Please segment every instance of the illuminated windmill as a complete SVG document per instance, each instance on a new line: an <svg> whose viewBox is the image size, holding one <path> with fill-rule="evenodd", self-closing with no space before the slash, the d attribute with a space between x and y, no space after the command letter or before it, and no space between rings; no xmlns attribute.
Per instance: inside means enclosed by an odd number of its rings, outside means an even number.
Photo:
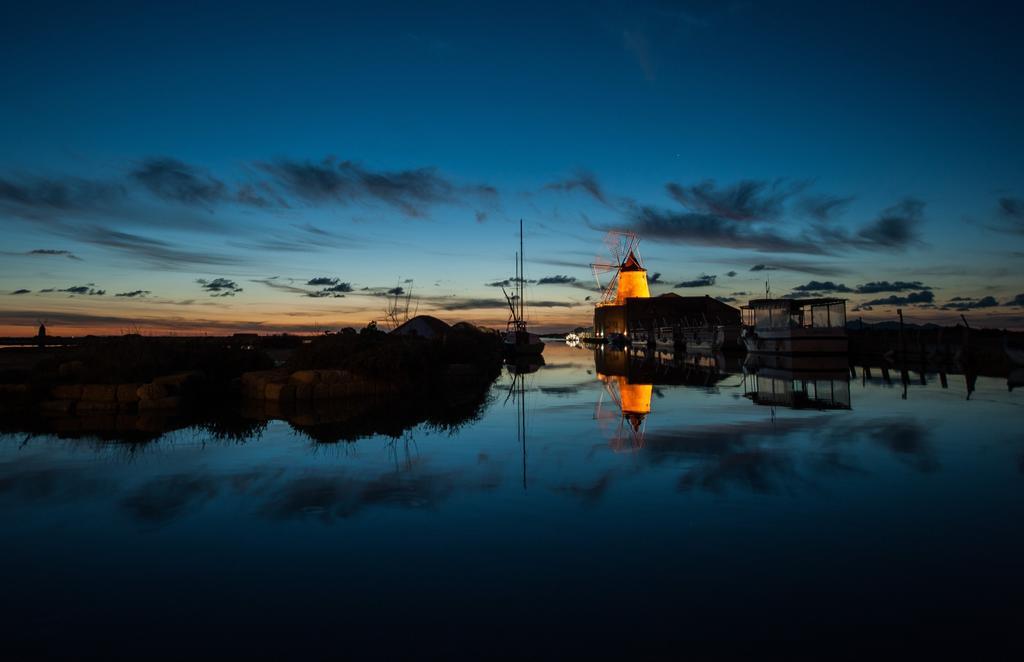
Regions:
<svg viewBox="0 0 1024 662"><path fill-rule="evenodd" d="M647 279L647 272L642 264L638 249L639 239L635 233L622 231L609 231L604 238L604 242L612 258L611 262L597 260L591 265L597 285L603 291L598 305L624 305L627 298L649 298L650 294ZM601 275L613 273L606 286L601 283Z"/></svg>

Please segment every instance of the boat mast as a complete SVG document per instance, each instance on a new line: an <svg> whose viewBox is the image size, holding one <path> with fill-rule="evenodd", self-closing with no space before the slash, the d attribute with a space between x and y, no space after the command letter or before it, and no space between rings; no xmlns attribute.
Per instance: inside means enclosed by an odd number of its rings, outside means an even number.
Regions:
<svg viewBox="0 0 1024 662"><path fill-rule="evenodd" d="M523 298L524 294L524 282L525 277L524 272L524 262L525 264L523 249L523 223L521 218L520 221L520 247L519 256L520 264L519 269L520 275L519 284L520 288L519 307L520 308L519 315L520 321L525 327Z"/></svg>

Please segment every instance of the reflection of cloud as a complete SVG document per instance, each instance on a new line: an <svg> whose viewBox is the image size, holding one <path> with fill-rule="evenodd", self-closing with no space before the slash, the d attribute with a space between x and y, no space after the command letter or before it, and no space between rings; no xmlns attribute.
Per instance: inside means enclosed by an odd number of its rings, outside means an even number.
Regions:
<svg viewBox="0 0 1024 662"><path fill-rule="evenodd" d="M611 475L607 472L591 484L587 485L582 485L574 482L564 486L557 486L552 489L556 492L573 496L580 498L587 505L596 505L601 499L607 490L611 482Z"/></svg>
<svg viewBox="0 0 1024 662"><path fill-rule="evenodd" d="M427 473L401 473L390 472L368 479L351 477L344 474L331 474L307 475L287 481L267 494L267 499L260 507L261 514L274 519L298 519L313 517L327 522L353 516L368 507L387 506L406 508L434 508L459 490L489 490L498 486L497 479L490 477L470 478L455 472Z"/></svg>
<svg viewBox="0 0 1024 662"><path fill-rule="evenodd" d="M798 477L794 461L789 454L782 451L756 448L751 450L723 455L687 471L680 477L677 485L680 490L689 491L696 487L716 493L724 492L729 485L736 485L746 488L752 492L765 494L779 492L780 484Z"/></svg>
<svg viewBox="0 0 1024 662"><path fill-rule="evenodd" d="M8 498L12 497L27 502L68 502L86 498L109 491L114 487L112 483L94 478L78 470L49 468L41 469L33 468L25 469L15 468L10 464L0 465L0 497Z"/></svg>
<svg viewBox="0 0 1024 662"><path fill-rule="evenodd" d="M179 517L184 514L198 509L219 493L217 481L209 478L181 474L159 478L148 482L120 500L122 507L136 519L151 523L163 523Z"/></svg>

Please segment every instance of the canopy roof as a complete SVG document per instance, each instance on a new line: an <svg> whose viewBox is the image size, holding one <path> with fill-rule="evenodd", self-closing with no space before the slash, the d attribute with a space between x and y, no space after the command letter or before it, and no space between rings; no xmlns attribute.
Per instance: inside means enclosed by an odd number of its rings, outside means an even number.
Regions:
<svg viewBox="0 0 1024 662"><path fill-rule="evenodd" d="M837 298L833 298L786 299L764 299L752 300L746 305L741 307L746 309L755 308L787 308L791 310L803 308L809 306L815 306L841 303L845 304L846 299Z"/></svg>

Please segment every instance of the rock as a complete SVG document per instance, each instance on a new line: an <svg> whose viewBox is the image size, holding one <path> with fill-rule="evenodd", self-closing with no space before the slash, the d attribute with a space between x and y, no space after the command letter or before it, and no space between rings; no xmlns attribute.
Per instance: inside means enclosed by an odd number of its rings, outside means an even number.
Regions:
<svg viewBox="0 0 1024 662"><path fill-rule="evenodd" d="M335 400L340 400L349 396L351 392L351 384L336 383L329 386L330 399Z"/></svg>
<svg viewBox="0 0 1024 662"><path fill-rule="evenodd" d="M119 403L132 403L136 402L140 399L138 394L139 384L131 383L133 384L119 384L117 387L116 398Z"/></svg>
<svg viewBox="0 0 1024 662"><path fill-rule="evenodd" d="M326 400L331 398L331 385L327 383L319 383L315 385L314 384L312 396L314 400Z"/></svg>
<svg viewBox="0 0 1024 662"><path fill-rule="evenodd" d="M69 362L61 363L58 368L58 374L62 377L75 377L81 374L84 369L84 364L80 361L71 361Z"/></svg>
<svg viewBox="0 0 1024 662"><path fill-rule="evenodd" d="M447 374L449 377L460 378L469 378L476 377L479 373L479 369L473 364L459 363L457 364L450 364L447 368Z"/></svg>
<svg viewBox="0 0 1024 662"><path fill-rule="evenodd" d="M141 401L150 400L159 400L167 397L171 394L166 386L159 384L145 384L137 388L136 392L137 398Z"/></svg>
<svg viewBox="0 0 1024 662"><path fill-rule="evenodd" d="M82 401L79 401L75 409L77 415L117 413L119 404L115 401L92 401L83 399Z"/></svg>
<svg viewBox="0 0 1024 662"><path fill-rule="evenodd" d="M205 374L199 371L187 371L158 377L154 379L152 383L161 385L167 387L170 392L175 393L180 393L194 387L205 380Z"/></svg>
<svg viewBox="0 0 1024 662"><path fill-rule="evenodd" d="M297 384L304 384L311 385L320 381L320 376L316 370L301 370L295 372L290 375L290 382Z"/></svg>
<svg viewBox="0 0 1024 662"><path fill-rule="evenodd" d="M26 384L0 384L0 395L8 397L14 397L27 395L29 392L29 386Z"/></svg>
<svg viewBox="0 0 1024 662"><path fill-rule="evenodd" d="M298 401L309 401L312 397L314 385L307 383L294 384L295 394L295 399Z"/></svg>
<svg viewBox="0 0 1024 662"><path fill-rule="evenodd" d="M287 375L279 371L254 371L243 373L241 377L242 393L246 398L263 399L266 397L266 385L273 383L281 383L287 379Z"/></svg>
<svg viewBox="0 0 1024 662"><path fill-rule="evenodd" d="M70 384L66 385L59 385L52 387L50 393L53 398L60 400L78 400L82 398L83 386L78 384Z"/></svg>
<svg viewBox="0 0 1024 662"><path fill-rule="evenodd" d="M348 374L340 370L320 370L320 382L326 384L336 384L342 382Z"/></svg>
<svg viewBox="0 0 1024 662"><path fill-rule="evenodd" d="M82 387L82 394L81 399L84 401L92 402L117 403L117 386L104 384L87 384Z"/></svg>
<svg viewBox="0 0 1024 662"><path fill-rule="evenodd" d="M182 399L177 396L168 396L163 398L153 399L143 399L139 401L138 406L140 411L164 410L178 409L181 405Z"/></svg>
<svg viewBox="0 0 1024 662"><path fill-rule="evenodd" d="M39 404L39 410L42 415L47 416L64 416L72 414L76 404L75 400L66 399L64 400L54 400L44 401Z"/></svg>
<svg viewBox="0 0 1024 662"><path fill-rule="evenodd" d="M271 383L266 385L265 390L265 396L267 400L282 401L292 401L295 397L295 386L291 384Z"/></svg>

